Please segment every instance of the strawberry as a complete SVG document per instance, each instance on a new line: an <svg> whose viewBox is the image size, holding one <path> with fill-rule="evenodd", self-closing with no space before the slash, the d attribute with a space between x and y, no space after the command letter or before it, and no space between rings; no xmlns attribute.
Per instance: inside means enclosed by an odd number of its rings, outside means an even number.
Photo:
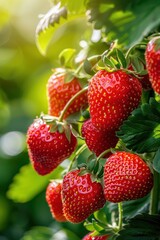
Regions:
<svg viewBox="0 0 160 240"><path fill-rule="evenodd" d="M92 236L92 233L90 233L85 236L84 237L82 240L107 240L109 236L108 235L98 236Z"/></svg>
<svg viewBox="0 0 160 240"><path fill-rule="evenodd" d="M127 119L131 112L133 110L137 107L140 101L142 92L142 88L140 83L137 78L121 70L118 70L114 72L108 72L105 70L99 70L92 78L89 85L88 94L88 98L90 109L90 113L94 126L100 129L109 130L118 130L121 125L125 119Z"/></svg>
<svg viewBox="0 0 160 240"><path fill-rule="evenodd" d="M79 223L83 221L87 218L94 212L103 207L105 203L105 200L102 186L100 182L92 181L91 178L91 174L87 173L83 175L80 174L80 170L74 170L72 171L67 173L64 177L62 184L62 194L63 208L64 214L67 220L73 223Z"/></svg>
<svg viewBox="0 0 160 240"><path fill-rule="evenodd" d="M59 131L54 132L50 132L50 125L47 125L43 120L39 119L38 119L32 124L31 124L28 130L27 135L27 143L28 151L31 162L33 165L35 169L40 175L44 175L49 173L55 169L63 160L67 158L72 154L75 149L77 143L77 139L71 133L71 138L70 143L68 140L64 132L63 133L57 132Z"/></svg>
<svg viewBox="0 0 160 240"><path fill-rule="evenodd" d="M51 181L46 190L46 200L50 208L50 210L54 219L60 222L65 222L66 220L66 219L63 213L63 208L61 195L61 191L62 185L61 183L57 183L56 181Z"/></svg>
<svg viewBox="0 0 160 240"><path fill-rule="evenodd" d="M109 157L104 167L104 192L106 200L110 201L111 202L118 202L137 199L146 196L151 190L153 186L153 176L148 166L138 155L127 152L116 152Z"/></svg>
<svg viewBox="0 0 160 240"><path fill-rule="evenodd" d="M152 86L152 87L156 93L160 94L160 37L154 37L148 42L145 53L146 65L150 79Z"/></svg>
<svg viewBox="0 0 160 240"><path fill-rule="evenodd" d="M82 89L79 82L77 78L73 77L73 78L70 82L66 83L64 82L67 73L66 73L64 69L58 68L57 68L51 76L48 81L47 87L48 99L49 110L49 114L55 116L59 116L61 111L62 111L67 102L78 92ZM75 99L75 101L71 104L66 113L64 117L66 119L69 115L74 113L80 111L80 109L87 106L88 101L87 97L87 93L86 92L81 95Z"/></svg>
<svg viewBox="0 0 160 240"><path fill-rule="evenodd" d="M95 156L98 156L104 151L115 146L118 141L118 137L116 136L115 131L106 131L99 129L96 128L92 123L92 119L89 119L83 123L81 131L82 133L82 135L85 139L85 141L89 149L97 155ZM107 157L111 154L110 153L105 156L106 157Z"/></svg>

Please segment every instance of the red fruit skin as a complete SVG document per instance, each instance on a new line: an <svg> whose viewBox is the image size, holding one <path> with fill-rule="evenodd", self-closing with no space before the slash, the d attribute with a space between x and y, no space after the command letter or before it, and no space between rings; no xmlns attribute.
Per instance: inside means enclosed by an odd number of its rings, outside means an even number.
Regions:
<svg viewBox="0 0 160 240"><path fill-rule="evenodd" d="M115 147L118 141L118 137L116 135L115 131L105 131L98 129L93 125L92 120L91 118L83 123L81 131L82 132L82 136L85 138L85 141L89 149L97 155L95 156L98 156L107 149ZM106 157L110 157L108 156L112 153L109 153L104 156Z"/></svg>
<svg viewBox="0 0 160 240"><path fill-rule="evenodd" d="M54 181L52 181L48 186L46 190L46 200L48 204L53 217L56 221L62 222L66 222L67 221L63 213L63 208L61 194L62 184Z"/></svg>
<svg viewBox="0 0 160 240"><path fill-rule="evenodd" d="M73 78L73 80L67 83L64 83L65 74L66 74L63 69L58 68L52 75L48 80L47 89L48 100L49 114L55 116L59 116L61 112L66 104L71 98L73 96L82 89L79 83L77 78ZM81 95L75 99L75 101L71 104L66 113L64 117L65 118L66 118L70 115L79 111L88 105L88 101L87 92L86 92Z"/></svg>
<svg viewBox="0 0 160 240"><path fill-rule="evenodd" d="M147 45L145 53L146 65L146 67L148 71L149 76L152 86L153 90L157 93L160 94L160 43L160 37L154 37L152 40L151 39Z"/></svg>
<svg viewBox="0 0 160 240"><path fill-rule="evenodd" d="M118 70L114 72L108 72L105 70L100 70L93 76L90 82L88 92L88 98L90 109L90 113L94 126L100 129L107 130L105 131L113 130L117 131L125 119L127 119L130 114L134 109L138 107L141 97L142 91L142 87L138 79L132 76L121 70Z"/></svg>
<svg viewBox="0 0 160 240"><path fill-rule="evenodd" d="M102 236L94 236L94 238L91 234L93 233L90 233L85 236L84 237L82 240L107 240L109 236L106 235Z"/></svg>
<svg viewBox="0 0 160 240"><path fill-rule="evenodd" d="M73 170L65 175L63 180L62 187L62 194L63 208L64 214L67 220L73 223L79 223L83 221L87 218L94 212L103 207L105 203L105 200L103 190L101 183L97 182L92 182L90 173L84 174L86 175L79 176L80 170Z"/></svg>
<svg viewBox="0 0 160 240"><path fill-rule="evenodd" d="M48 125L40 119L37 119L34 123L29 126L27 133L27 144L29 156L30 160L33 165L33 166L37 173L41 175L45 175L49 173L55 169L61 162L72 154L76 147L77 143L77 139L71 133L71 141L69 142L65 135L65 133L54 132L50 132L50 126Z"/></svg>
<svg viewBox="0 0 160 240"><path fill-rule="evenodd" d="M149 167L147 165L138 155L127 152L118 152L116 153L111 155L108 159L105 165L104 170L104 192L106 200L112 202L116 203L118 202L137 199L146 196L151 190L153 186L153 176L151 172Z"/></svg>

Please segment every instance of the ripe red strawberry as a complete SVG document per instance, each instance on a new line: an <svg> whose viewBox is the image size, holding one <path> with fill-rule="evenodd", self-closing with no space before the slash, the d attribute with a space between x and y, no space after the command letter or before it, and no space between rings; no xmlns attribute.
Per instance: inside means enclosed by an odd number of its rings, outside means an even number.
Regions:
<svg viewBox="0 0 160 240"><path fill-rule="evenodd" d="M148 166L138 155L127 152L118 152L116 153L111 155L108 159L105 165L104 170L104 192L106 200L113 202L118 202L137 199L145 196L151 191L153 184L153 176Z"/></svg>
<svg viewBox="0 0 160 240"><path fill-rule="evenodd" d="M40 119L37 119L29 128L27 134L27 141L28 151L31 162L33 165L35 169L40 175L44 175L49 173L55 169L63 160L70 156L75 149L77 143L77 139L71 133L71 139L70 143L66 137L65 133L59 133L58 131L54 132L50 132L50 126L48 125Z"/></svg>
<svg viewBox="0 0 160 240"><path fill-rule="evenodd" d="M160 94L160 37L156 37L152 38L147 45L145 54L146 64L146 65L150 79L152 86L152 87L156 93Z"/></svg>
<svg viewBox="0 0 160 240"><path fill-rule="evenodd" d="M46 200L50 208L50 210L54 219L60 222L64 222L67 221L63 213L63 207L62 203L61 192L62 184L54 181L52 181L48 186L46 190Z"/></svg>
<svg viewBox="0 0 160 240"><path fill-rule="evenodd" d="M104 151L110 148L115 147L118 141L118 137L116 136L115 131L106 131L98 129L92 124L92 119L89 119L83 123L81 131L82 133L82 135L85 139L85 141L89 149L97 155L95 156L98 156ZM106 157L107 157L111 154L110 153L105 156Z"/></svg>
<svg viewBox="0 0 160 240"><path fill-rule="evenodd" d="M84 237L82 240L107 240L109 236L108 235L100 236L94 236L93 238L92 233L90 233L85 236Z"/></svg>
<svg viewBox="0 0 160 240"><path fill-rule="evenodd" d="M99 70L93 77L90 82L88 92L88 98L90 109L90 113L92 120L92 122L97 128L107 130L118 130L121 125L126 118L130 115L131 111L135 109L138 105L140 101L142 90L141 85L137 78L134 77L121 70L118 70L114 72L108 72L105 70Z"/></svg>
<svg viewBox="0 0 160 240"><path fill-rule="evenodd" d="M73 96L82 89L79 82L77 78L73 78L73 80L67 83L64 82L65 75L67 74L64 69L58 68L57 68L50 78L49 78L47 86L48 100L49 110L49 114L55 116L59 116L61 112L66 104L71 98ZM64 117L68 117L69 115L74 113L80 111L80 109L87 106L88 101L87 97L87 93L86 92L76 98L67 111Z"/></svg>
<svg viewBox="0 0 160 240"><path fill-rule="evenodd" d="M87 218L94 212L103 207L105 203L105 200L101 183L94 181L94 183L91 179L91 175L88 173L84 175L79 175L80 171L81 170L73 170L65 175L63 180L62 187L62 194L63 208L64 214L67 220L73 223L79 223L83 221Z"/></svg>

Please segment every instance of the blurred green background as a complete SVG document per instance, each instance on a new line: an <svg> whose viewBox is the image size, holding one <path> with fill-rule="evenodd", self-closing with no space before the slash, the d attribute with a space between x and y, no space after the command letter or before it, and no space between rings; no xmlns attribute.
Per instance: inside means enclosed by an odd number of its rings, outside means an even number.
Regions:
<svg viewBox="0 0 160 240"><path fill-rule="evenodd" d="M17 240L22 238L25 232L31 229L35 226L52 226L56 233L61 228L52 218L45 200L45 187L50 179L47 179L40 190L31 196L30 199L23 199L16 197L21 194L25 196L25 192L29 191L30 185L29 178L26 177L26 183L21 188L17 186L19 193L14 195L14 190L9 192L10 186L16 174L18 174L22 166L28 166L29 161L26 146L26 132L28 127L36 116L39 116L41 112L47 113L46 83L51 73L51 69L59 64L58 59L58 55L63 48L68 47L76 47L79 42L80 32L75 30L74 23L62 30L68 32L68 38L64 38L62 34L55 37L54 44L48 51L45 57L40 54L35 43L35 31L39 20L38 16L47 12L51 6L51 2L44 0L0 0L0 240ZM79 231L79 225L72 226L68 223L67 228L70 228L81 236L83 236L83 230ZM47 231L47 229L43 228L38 231ZM82 25L83 31L86 27L85 24ZM62 233L62 239L65 239ZM40 176L37 181L40 181ZM39 236L37 231L36 236ZM61 239L59 236L57 239Z"/></svg>

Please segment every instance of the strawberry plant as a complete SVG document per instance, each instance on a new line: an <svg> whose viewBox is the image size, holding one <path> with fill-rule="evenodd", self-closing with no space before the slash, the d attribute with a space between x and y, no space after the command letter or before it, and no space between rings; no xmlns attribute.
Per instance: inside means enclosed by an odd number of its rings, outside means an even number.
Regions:
<svg viewBox="0 0 160 240"><path fill-rule="evenodd" d="M57 222L76 224L82 224L87 233L83 236L83 240L105 239L112 240L134 240L138 239L153 240L160 240L160 113L160 35L158 27L159 19L156 14L158 2L142 1L138 0L124 6L123 1L95 1L91 0L85 1L79 1L75 4L71 1L64 0L62 1L53 1L53 6L48 13L41 18L36 30L36 43L39 50L43 55L47 54L47 50L52 37L55 36L57 28L64 27L65 23L76 20L75 11L79 17L85 12L88 16L87 20L93 24L94 28L93 33L99 34L99 40L87 44L83 49L65 48L59 53L58 66L53 66L49 79L46 79L46 98L48 102L48 112L40 114L28 128L27 134L27 146L31 169L37 174L45 178L46 202L53 218ZM143 9L146 2L152 11L146 10L149 14L146 22L142 24ZM154 16L156 20L152 26L148 24ZM138 20L137 32L134 26ZM75 240L79 237L71 235ZM56 234L49 233L53 238ZM132 4L132 12L129 10ZM115 10L118 14L114 14Z"/></svg>

